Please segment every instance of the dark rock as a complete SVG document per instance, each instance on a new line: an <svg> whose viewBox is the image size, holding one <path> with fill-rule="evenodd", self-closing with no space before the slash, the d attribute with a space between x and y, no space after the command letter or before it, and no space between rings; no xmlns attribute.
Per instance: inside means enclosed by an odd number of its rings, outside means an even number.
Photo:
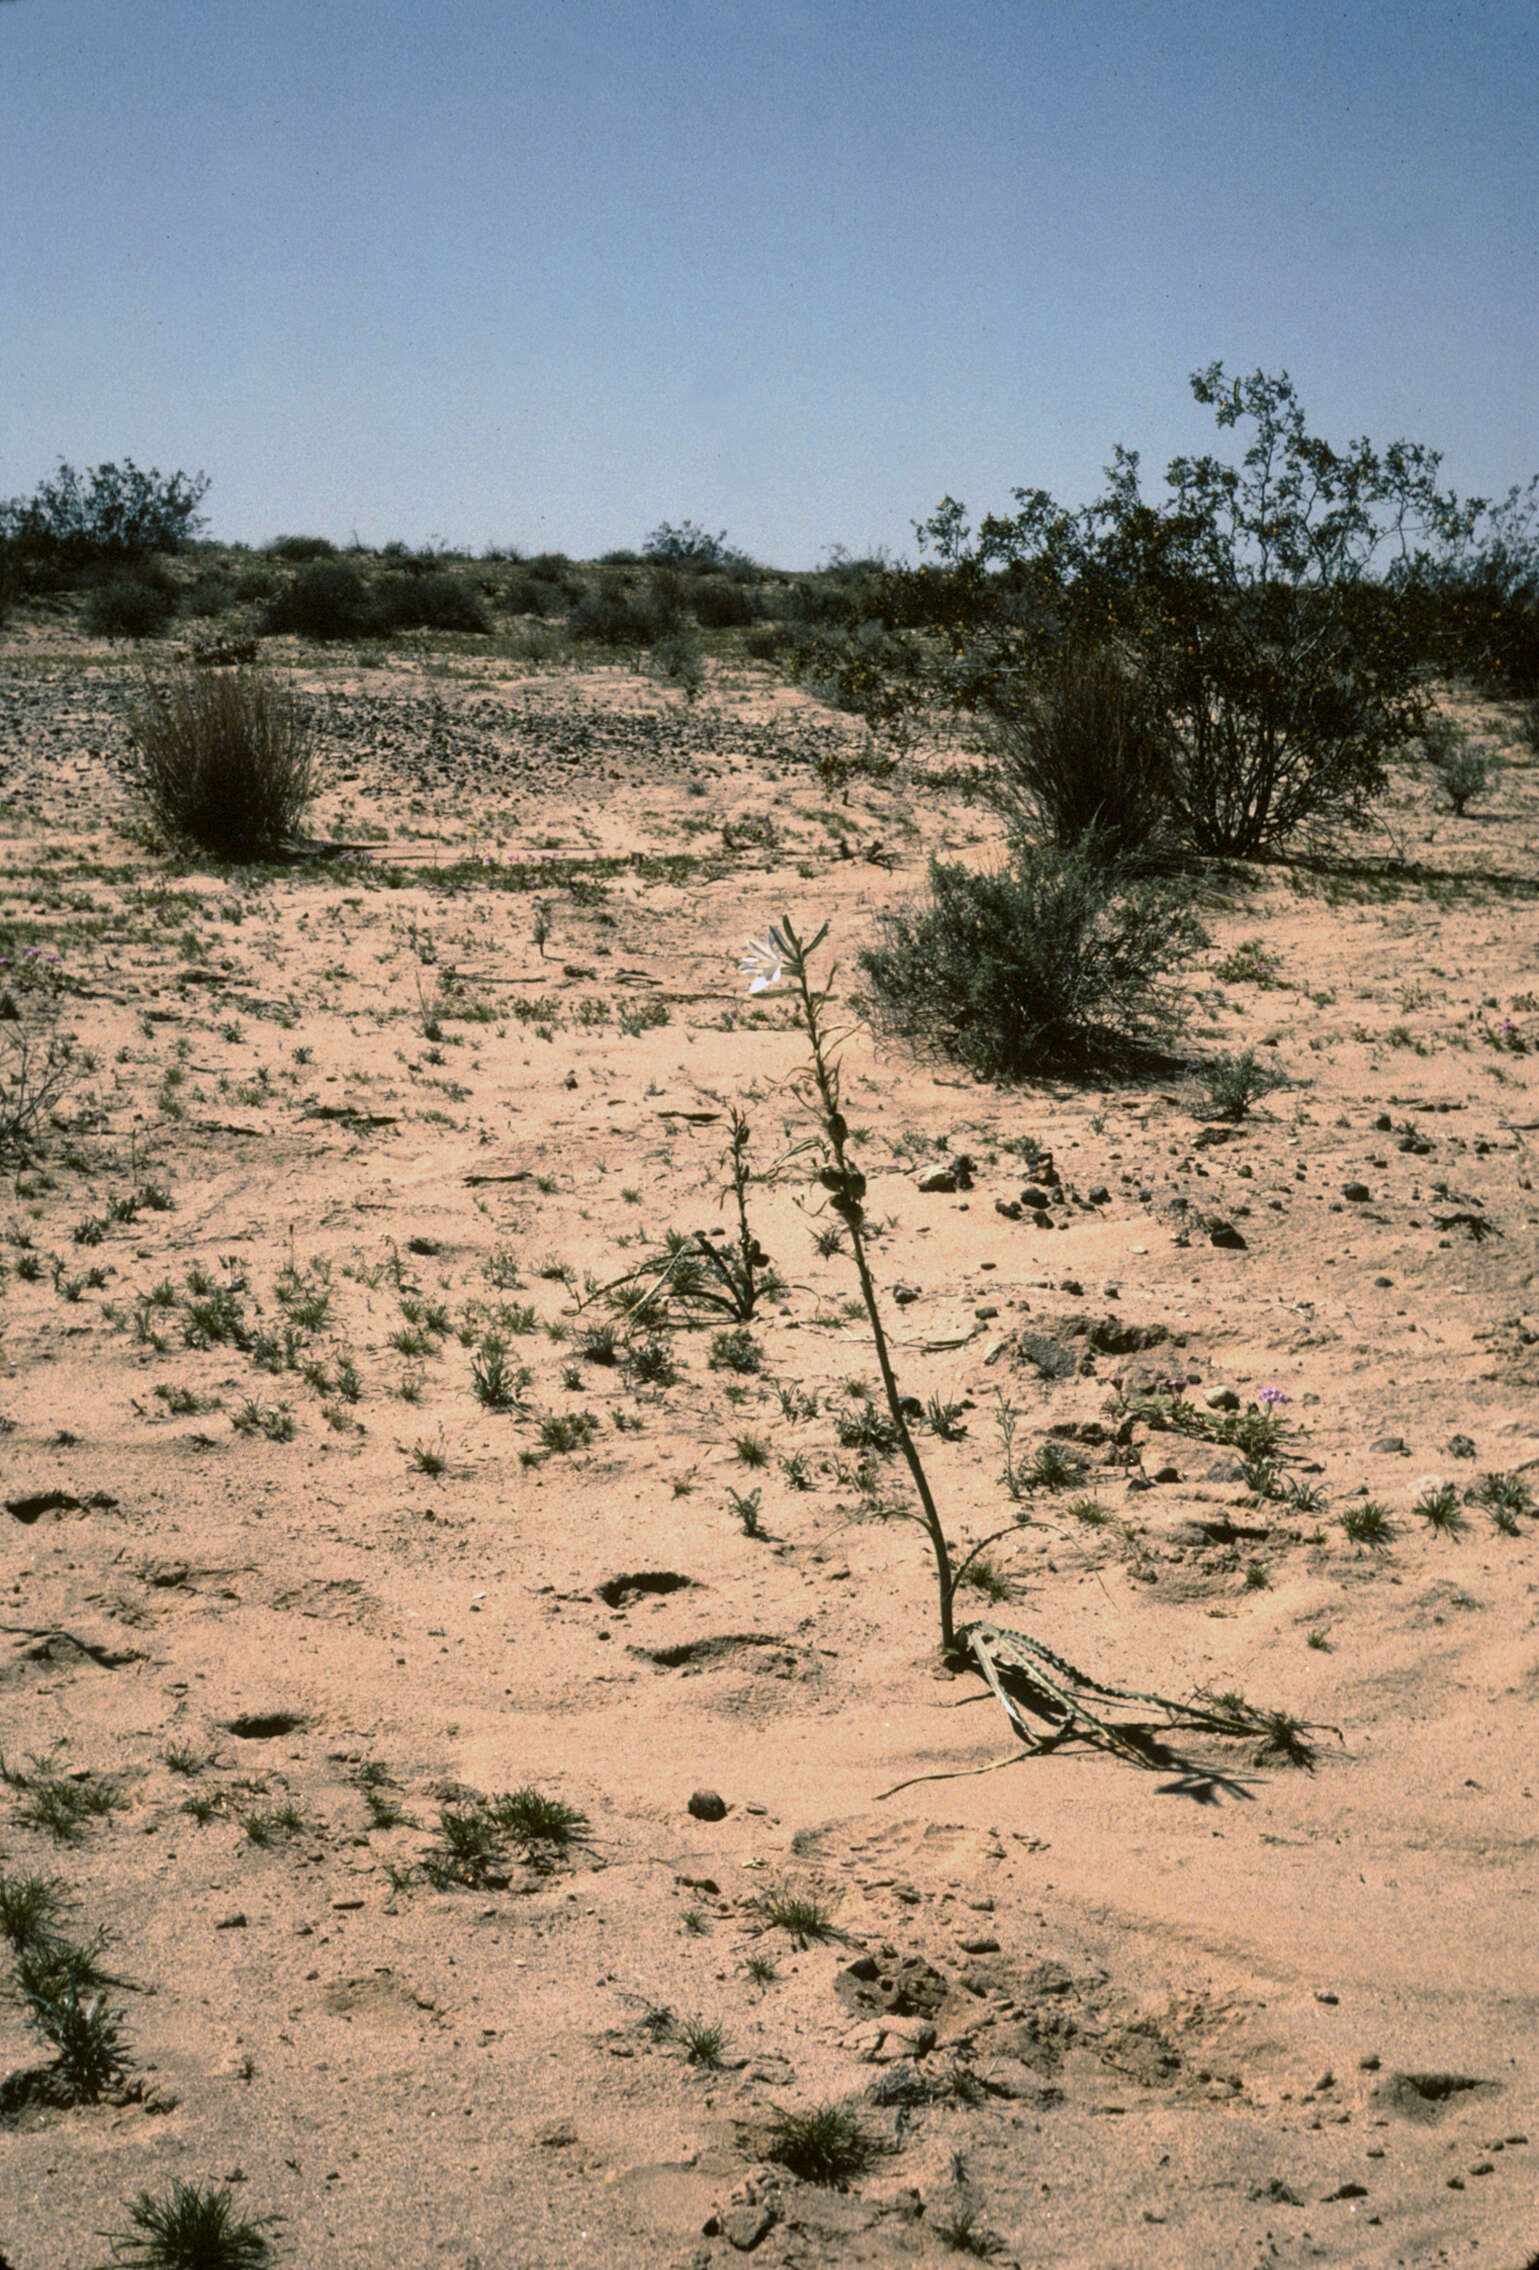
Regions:
<svg viewBox="0 0 1539 2270"><path fill-rule="evenodd" d="M78 1510L81 1504L79 1498L64 1490L49 1490L6 1500L6 1510L12 1518L25 1526L33 1525L45 1512Z"/></svg>
<svg viewBox="0 0 1539 2270"><path fill-rule="evenodd" d="M1248 1242L1240 1231L1230 1222L1220 1221L1209 1227L1209 1241L1214 1247L1227 1250L1248 1250Z"/></svg>
<svg viewBox="0 0 1539 2270"><path fill-rule="evenodd" d="M1021 1191L1020 1196L1021 1205L1032 1210L1039 1211L1046 1210L1050 1202L1046 1192L1038 1186L1028 1186Z"/></svg>
<svg viewBox="0 0 1539 2270"><path fill-rule="evenodd" d="M719 2231L738 2252L752 2252L774 2227L778 2219L775 2209L765 2203L744 2203L726 2209L719 2218Z"/></svg>
<svg viewBox="0 0 1539 2270"><path fill-rule="evenodd" d="M1220 1386L1209 1392L1205 1399L1206 1407L1211 1410L1232 1411L1240 1409L1240 1398L1236 1390L1227 1386Z"/></svg>
<svg viewBox="0 0 1539 2270"><path fill-rule="evenodd" d="M1062 1378L1072 1376L1080 1366L1076 1352L1043 1333L1023 1331L1018 1342L1021 1355L1032 1363L1044 1378Z"/></svg>
<svg viewBox="0 0 1539 2270"><path fill-rule="evenodd" d="M268 1709L241 1713L223 1722L227 1731L244 1740L268 1740L301 1730L307 1723L305 1715L300 1711L283 1706L276 1706Z"/></svg>
<svg viewBox="0 0 1539 2270"><path fill-rule="evenodd" d="M989 2093L1009 2101L1041 2106L1049 2106L1063 2101L1063 2091L1043 2078L1041 2074L1023 2061L1008 2057L1000 2057L993 2060L978 2076Z"/></svg>
<svg viewBox="0 0 1539 2270"><path fill-rule="evenodd" d="M596 1595L610 1608L624 1608L640 1596L663 1596L693 1585L697 1581L677 1572L661 1570L622 1574L605 1581L596 1588Z"/></svg>
<svg viewBox="0 0 1539 2270"><path fill-rule="evenodd" d="M1158 1323L1142 1325L1131 1324L1113 1315L1097 1320L1077 1320L1071 1328L1083 1332L1095 1349L1106 1354L1134 1353L1163 1345L1172 1339L1168 1327Z"/></svg>
<svg viewBox="0 0 1539 2270"><path fill-rule="evenodd" d="M1387 1434L1375 1440L1371 1445L1371 1450L1375 1453L1383 1455L1409 1455L1409 1445L1403 1436Z"/></svg>
<svg viewBox="0 0 1539 2270"><path fill-rule="evenodd" d="M1354 1181L1343 1185L1341 1195L1350 1203L1361 1204L1369 1202L1371 1198L1371 1192L1368 1186L1360 1182Z"/></svg>
<svg viewBox="0 0 1539 2270"><path fill-rule="evenodd" d="M1420 2124L1429 2124L1440 2120L1454 2102L1474 2092L1490 2092L1496 2084L1462 2074L1438 2071L1417 2073L1391 2072L1372 2090L1372 2101L1384 2110Z"/></svg>
<svg viewBox="0 0 1539 2270"><path fill-rule="evenodd" d="M918 1177L916 1187L922 1194L954 1194L959 1186L958 1177L952 1168L938 1167L926 1171Z"/></svg>
<svg viewBox="0 0 1539 2270"><path fill-rule="evenodd" d="M946 1977L920 1956L900 1956L893 1947L884 1944L876 1953L865 1953L836 1975L834 1986L839 1999L853 2011L893 2017L933 2018L945 2000L948 1989Z"/></svg>
<svg viewBox="0 0 1539 2270"><path fill-rule="evenodd" d="M1459 1432L1451 1437L1447 1446L1448 1456L1460 1460L1473 1460L1478 1456L1477 1447L1472 1438Z"/></svg>
<svg viewBox="0 0 1539 2270"><path fill-rule="evenodd" d="M691 1816L704 1822L718 1822L725 1818L728 1810L726 1803L717 1792L709 1790L698 1790L689 1797L687 1809Z"/></svg>

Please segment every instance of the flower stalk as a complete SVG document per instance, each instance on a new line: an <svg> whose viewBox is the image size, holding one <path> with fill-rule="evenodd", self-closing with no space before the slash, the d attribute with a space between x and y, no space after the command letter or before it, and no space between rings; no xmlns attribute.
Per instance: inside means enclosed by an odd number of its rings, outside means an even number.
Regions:
<svg viewBox="0 0 1539 2270"><path fill-rule="evenodd" d="M959 1581L980 1547L957 1565L900 1395L870 1264L866 1232L866 1178L849 1154L849 1128L842 1108L837 1050L844 1035L831 1030L828 1019L833 972L817 987L810 974L810 959L828 935L825 923L810 940L803 941L788 918L784 918L749 949L742 966L754 993L791 985L811 1051L807 1100L820 1125L825 1160L815 1173L829 1206L846 1228L890 1418L918 1500L918 1511L903 1511L924 1530L935 1565L943 1656L956 1665L966 1658L955 1626L955 1598Z"/></svg>

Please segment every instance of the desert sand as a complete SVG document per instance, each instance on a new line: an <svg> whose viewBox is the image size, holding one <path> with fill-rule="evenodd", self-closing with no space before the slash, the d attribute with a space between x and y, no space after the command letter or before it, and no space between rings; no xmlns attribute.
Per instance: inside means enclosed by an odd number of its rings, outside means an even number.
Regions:
<svg viewBox="0 0 1539 2270"><path fill-rule="evenodd" d="M712 1366L721 1317L671 1328L672 1385L604 1359L601 1298L668 1231L731 1231L719 1162L735 1106L764 1165L812 1130L789 1085L806 1051L780 996L749 1000L738 956L781 912L829 930L846 981L877 910L920 888L929 851L987 858L996 833L957 732L875 763L860 730L765 677L717 671L694 706L624 670L527 672L487 659L296 660L329 767L312 832L351 851L248 872L169 862L138 831L117 770L135 671L105 649L12 638L0 671L0 835L14 1025L55 1013L87 1054L6 1194L0 1332L0 1870L57 1879L75 1939L101 1932L126 2063L98 2104L66 2104L15 1997L0 2003L0 2255L11 2270L88 2270L140 2191L218 2182L303 2270L627 2270L993 2260L1083 2270L1464 2263L1519 2270L1539 2252L1539 1523L1478 1502L1492 1475L1538 1489L1539 786L1515 744L1494 793L1456 820L1408 767L1371 835L1325 856L1194 881L1213 942L1190 971L1186 1066L1125 1084L991 1089L849 1035L845 1105L881 1232L872 1249L904 1392L961 1406L952 1438L919 1437L949 1527L963 1539L1021 1518L962 1611L1031 1636L1105 1683L1171 1696L1232 1690L1307 1727L1308 1762L1193 1733L1145 1768L1083 1740L1029 1755L979 1678L943 1667L922 1537L870 1508L836 1425L878 1378L848 1253L823 1252L805 1162L751 1195L752 1224L785 1281L748 1322L760 1369ZM1260 1499L1223 1443L1126 1421L1130 1402L1175 1383L1191 1410L1275 1409L1292 1494ZM453 1881L441 1821L530 1786L583 1817L564 1845L502 1834ZM869 2150L841 2188L776 2162L777 2114L848 2108ZM1288 1078L1232 1129L1205 1117L1196 1065L1253 1045ZM1083 1469L1068 1487L1006 1492L1000 1399L1016 1413L1015 1461L1053 1442ZM471 1369L499 1307L516 1400L488 1409ZM104 1795L61 1839L35 1816L58 1783ZM1341 1518L1368 1500L1389 1509L1387 1538L1353 1543ZM1443 1527L1413 1510L1449 1484L1458 1510Z"/></svg>

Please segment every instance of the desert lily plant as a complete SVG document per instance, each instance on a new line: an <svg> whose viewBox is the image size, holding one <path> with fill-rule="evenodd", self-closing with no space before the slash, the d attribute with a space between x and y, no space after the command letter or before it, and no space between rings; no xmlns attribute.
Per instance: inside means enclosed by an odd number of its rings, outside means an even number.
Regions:
<svg viewBox="0 0 1539 2270"><path fill-rule="evenodd" d="M741 1109L733 1106L723 1161L726 1190L736 1214L736 1234L720 1245L704 1233L669 1232L660 1251L614 1283L594 1289L633 1324L655 1322L670 1306L686 1313L725 1316L740 1324L752 1319L760 1297L779 1288L781 1280L750 1224L748 1196L753 1185L767 1186L811 1146L808 1142L795 1145L766 1168L756 1168L751 1160L751 1125Z"/></svg>
<svg viewBox="0 0 1539 2270"><path fill-rule="evenodd" d="M934 1563L942 1655L952 1666L977 1668L1002 1706L1012 1730L1026 1745L998 1763L1050 1749L1068 1739L1085 1738L1143 1766L1160 1762L1135 1728L1120 1729L1104 1715L1108 1702L1141 1704L1140 1724L1190 1728L1261 1741L1263 1755L1287 1756L1290 1762L1308 1763L1311 1754L1301 1724L1281 1714L1258 1711L1238 1696L1200 1695L1186 1703L1099 1682L1030 1637L984 1621L957 1627L957 1590L989 1546L1019 1530L1025 1515L960 1550L952 1545L905 1412L870 1264L865 1177L850 1155L850 1130L841 1106L839 1052L850 1030L831 1021L834 967L817 983L810 965L829 934L826 922L806 941L784 915L762 938L749 945L740 966L754 994L786 987L792 994L810 1047L810 1061L794 1086L819 1129L810 1147L820 1158L815 1178L847 1233L894 1437L908 1467L917 1503L891 1509L922 1528ZM1027 1710L1050 1721L1050 1732L1037 1736L1022 1713Z"/></svg>
<svg viewBox="0 0 1539 2270"><path fill-rule="evenodd" d="M838 1054L849 1028L835 1029L830 1017L835 969L831 964L821 984L814 983L810 963L827 936L827 923L804 942L787 916L749 946L741 965L754 994L785 986L791 988L810 1049L810 1062L796 1086L817 1123L818 1133L809 1147L822 1157L815 1175L830 1208L847 1231L893 1434L913 1482L918 1507L894 1508L924 1531L935 1566L942 1654L954 1664L967 1660L964 1639L959 1637L955 1613L956 1593L966 1574L988 1546L1019 1527L1020 1517L958 1554L949 1539L903 1406L870 1262L865 1205L866 1178L849 1154L849 1128L841 1107Z"/></svg>

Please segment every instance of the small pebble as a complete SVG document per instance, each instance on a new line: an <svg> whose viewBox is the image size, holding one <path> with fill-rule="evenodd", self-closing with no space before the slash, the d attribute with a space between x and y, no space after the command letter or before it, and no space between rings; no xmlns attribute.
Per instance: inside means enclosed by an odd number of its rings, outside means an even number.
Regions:
<svg viewBox="0 0 1539 2270"><path fill-rule="evenodd" d="M725 1802L719 1794L711 1790L696 1790L688 1800L687 1810L692 1817L705 1822L718 1822L725 1818L728 1809Z"/></svg>

